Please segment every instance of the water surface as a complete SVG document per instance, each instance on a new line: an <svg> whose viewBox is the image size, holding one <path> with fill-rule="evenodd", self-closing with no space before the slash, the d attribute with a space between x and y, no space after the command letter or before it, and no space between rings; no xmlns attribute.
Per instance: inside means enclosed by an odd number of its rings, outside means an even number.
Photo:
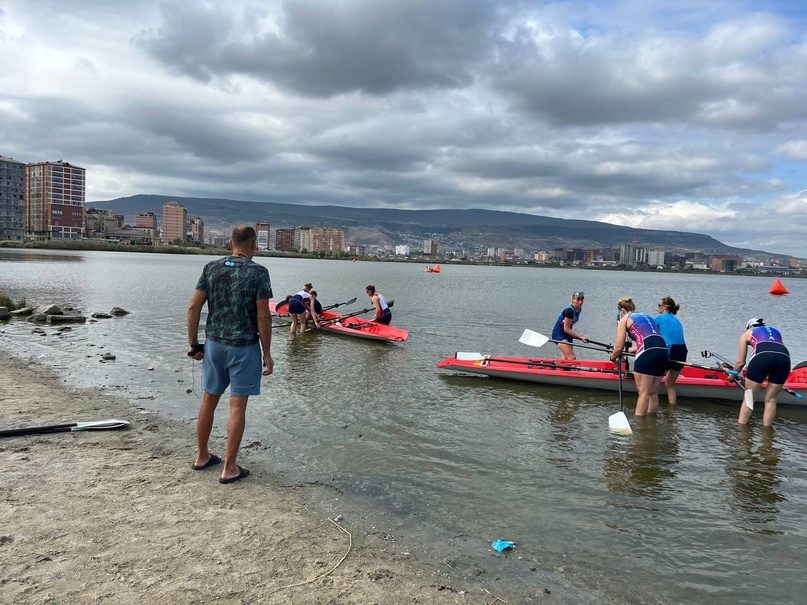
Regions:
<svg viewBox="0 0 807 605"><path fill-rule="evenodd" d="M369 306L364 287L370 283L395 303L393 323L410 331L410 341L394 345L315 333L292 337L284 330L274 330L275 374L264 381L264 393L251 399L245 442L261 442L250 454L295 481L320 482L340 489L333 511L368 510L431 558L450 562L459 573L479 573L516 600L550 585L571 602L624 603L802 603L804 554L807 550L805 460L807 453L807 409L782 409L774 431L763 431L759 421L744 430L736 425L738 406L686 400L654 417L635 419L631 437L609 434L606 419L619 408L615 394L545 387L438 371L435 362L458 351L525 356L558 356L552 344L536 349L517 342L524 327L547 334L572 291L584 289L586 300L578 331L596 341L613 342L617 298L631 294L641 310L655 311L658 298L669 294L680 303L692 361L701 363L702 349L733 357L747 318L760 316L782 329L795 362L807 359L807 324L801 319L807 281L785 280L792 294L780 298L767 294L773 278L506 267L443 266L442 274L421 273L421 265L293 259L259 259L270 269L276 300L312 281L324 304L360 298L347 312ZM50 366L76 385L102 386L131 398L140 407L189 422L199 405L199 366L185 357L185 307L207 257L119 253L0 250L0 289L15 298L68 304L90 313L120 306L132 312L129 316L78 326L63 335L32 336L31 325L16 321L0 327L0 347ZM515 553L498 558L488 544L499 537L519 542ZM100 363L101 352L116 354L116 362ZM220 412L215 431L222 434L227 416Z"/></svg>

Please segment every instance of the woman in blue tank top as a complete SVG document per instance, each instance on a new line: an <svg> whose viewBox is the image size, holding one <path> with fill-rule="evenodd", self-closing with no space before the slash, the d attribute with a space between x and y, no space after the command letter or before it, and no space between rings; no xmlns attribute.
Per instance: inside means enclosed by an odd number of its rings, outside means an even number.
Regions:
<svg viewBox="0 0 807 605"><path fill-rule="evenodd" d="M616 363L621 363L621 357L629 334L635 345L630 349L635 355L633 375L638 394L635 416L657 413L659 403L658 396L663 375L667 370L669 359L667 344L661 334L657 324L649 314L636 312L636 307L631 297L621 299L618 303L618 310L620 317L617 329L617 340L610 358Z"/></svg>
<svg viewBox="0 0 807 605"><path fill-rule="evenodd" d="M669 365L664 380L665 388L669 404L673 405L677 403L677 395L675 389L675 383L683 368L687 358L688 352L684 337L683 326L676 316L680 307L670 296L661 299L658 305L659 314L654 318L667 344L669 353Z"/></svg>

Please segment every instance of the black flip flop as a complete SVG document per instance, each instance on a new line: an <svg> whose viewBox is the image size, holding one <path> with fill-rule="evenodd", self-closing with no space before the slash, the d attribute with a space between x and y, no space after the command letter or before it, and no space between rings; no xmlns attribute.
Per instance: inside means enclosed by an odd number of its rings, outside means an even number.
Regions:
<svg viewBox="0 0 807 605"><path fill-rule="evenodd" d="M248 469L237 466L239 470L239 474L233 477L229 478L219 478L219 482L223 484L229 484L237 481L250 475L250 471Z"/></svg>
<svg viewBox="0 0 807 605"><path fill-rule="evenodd" d="M192 464L191 467L195 470L203 470L220 463L223 460L214 454L211 454L210 458L205 464L201 465Z"/></svg>

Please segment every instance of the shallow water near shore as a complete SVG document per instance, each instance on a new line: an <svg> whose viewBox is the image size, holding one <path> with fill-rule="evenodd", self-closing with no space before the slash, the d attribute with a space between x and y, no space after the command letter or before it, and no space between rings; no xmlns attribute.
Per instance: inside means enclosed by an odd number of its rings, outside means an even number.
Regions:
<svg viewBox="0 0 807 605"><path fill-rule="evenodd" d="M693 362L706 363L698 354L705 349L734 358L738 336L748 318L759 315L782 330L795 363L807 359L807 327L801 318L807 281L784 280L792 294L777 298L766 293L774 278L443 265L442 274L422 273L418 264L259 259L270 269L276 300L312 281L325 305L360 297L346 312L367 307L364 285L371 284L395 303L393 324L411 331L408 342L392 345L315 333L293 336L281 328L274 331L275 374L264 381L263 395L251 399L245 442L252 458L284 473L290 483L318 483L335 488L322 504L337 514L380 520L401 532L388 538L408 542L445 570L490 581L490 586L515 600L548 589L570 602L625 603L801 603L803 555L807 550L805 461L807 452L807 409L782 408L774 431L763 431L759 421L744 430L736 426L737 406L685 400L653 417L632 420L633 436L610 435L606 419L620 407L614 394L546 387L442 372L434 364L458 350L505 355L557 357L554 347L531 348L517 342L524 327L547 334L574 289L587 292L578 331L600 342L613 342L616 299L631 294L641 310L652 310L659 296L670 295L679 302ZM74 327L60 335L47 325L46 336L31 335L31 325L17 320L0 325L0 346L18 356L35 359L80 386L100 386L128 397L140 408L188 421L196 416L201 368L185 356L184 318L187 301L207 257L87 252L0 250L0 289L16 299L69 304L88 313L122 306L132 315ZM519 543L514 551L498 556L489 543L499 537ZM222 434L227 413L221 410L215 429ZM117 355L115 362L101 363L103 351Z"/></svg>

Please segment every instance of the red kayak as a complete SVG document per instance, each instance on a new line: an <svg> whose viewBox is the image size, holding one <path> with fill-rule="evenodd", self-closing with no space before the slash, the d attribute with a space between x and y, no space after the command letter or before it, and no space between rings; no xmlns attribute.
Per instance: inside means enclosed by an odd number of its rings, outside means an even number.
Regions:
<svg viewBox="0 0 807 605"><path fill-rule="evenodd" d="M611 362L598 360L573 360L508 357L484 355L479 353L458 353L437 363L437 368L515 380L560 386L617 391L619 387L617 367ZM736 383L728 381L728 374L718 368L697 367L685 366L675 385L678 397L717 399L738 402L742 400L742 390ZM797 367L791 373L785 386L803 397L807 392L807 367ZM807 405L807 401L783 390L778 397L778 403L789 405ZM623 391L636 393L632 372L623 373ZM663 383L661 393L665 393ZM757 401L762 403L762 395Z"/></svg>
<svg viewBox="0 0 807 605"><path fill-rule="evenodd" d="M363 313L369 312L371 308L366 310L344 315L330 311L324 311L319 314L320 320L320 332L336 334L372 340L391 342L402 342L408 339L408 332L401 328L377 323L357 316ZM277 307L281 303L269 302L270 312L281 317L288 315L282 312L286 309L286 304L280 307L281 314L276 313Z"/></svg>

